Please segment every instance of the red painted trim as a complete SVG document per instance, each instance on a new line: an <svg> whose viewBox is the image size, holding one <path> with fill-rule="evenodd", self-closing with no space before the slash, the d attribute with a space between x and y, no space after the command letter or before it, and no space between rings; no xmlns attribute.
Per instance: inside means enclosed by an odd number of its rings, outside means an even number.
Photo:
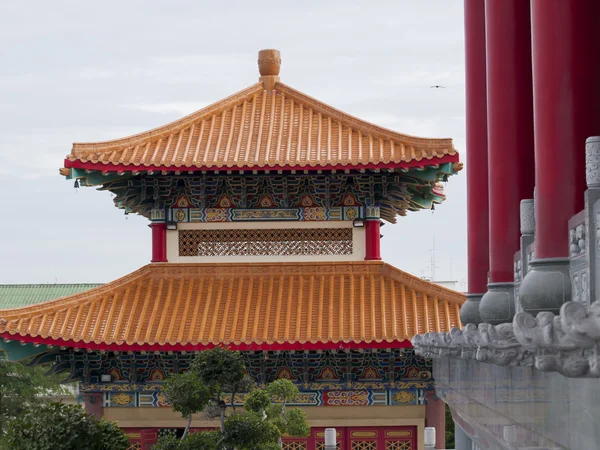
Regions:
<svg viewBox="0 0 600 450"><path fill-rule="evenodd" d="M175 172L176 171L184 172L213 171L219 172L236 171L260 171L258 172L283 170L284 171L313 171L374 169L397 168L409 168L424 167L439 164L455 162L459 162L459 153L452 155L447 155L429 160L425 158L419 161L415 161L396 163L373 163L361 165L342 165L310 166L272 166L260 167L256 166L228 167L185 167L145 165L136 166L132 164L128 165L120 164L73 161L65 159L64 164L65 168L71 168L102 171L107 172L159 171Z"/></svg>
<svg viewBox="0 0 600 450"><path fill-rule="evenodd" d="M174 344L110 344L78 341L49 338L15 335L5 332L0 334L0 338L8 340L52 346L109 351L145 351L149 352L160 351L198 351L211 349L218 346L214 344ZM408 340L389 341L377 342L325 342L309 343L291 342L267 344L246 343L222 345L232 350L247 351L273 351L280 350L284 351L307 350L365 349L412 348L412 343Z"/></svg>

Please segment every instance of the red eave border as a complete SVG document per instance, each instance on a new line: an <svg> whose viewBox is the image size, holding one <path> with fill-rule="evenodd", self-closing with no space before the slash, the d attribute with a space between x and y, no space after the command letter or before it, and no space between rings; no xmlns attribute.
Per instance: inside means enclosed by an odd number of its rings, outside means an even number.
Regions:
<svg viewBox="0 0 600 450"><path fill-rule="evenodd" d="M0 333L0 338L7 340L43 345L59 347L76 348L89 350L123 352L132 351L138 352L173 351L179 352L184 351L191 352L211 349L221 345L209 344L163 344L111 344L90 342L86 343L82 341L76 342L72 340L66 340L40 337L22 336L18 334L12 335L8 332ZM372 342L331 342L303 343L297 342L289 343L257 344L253 343L233 344L223 344L222 346L232 350L243 351L279 351L316 350L372 349L405 348L413 348L409 339L392 341Z"/></svg>
<svg viewBox="0 0 600 450"><path fill-rule="evenodd" d="M145 171L188 172L198 172L202 171L219 172L258 171L256 172L277 171L313 171L379 169L406 168L413 168L430 166L439 164L450 163L459 161L459 153L452 155L447 155L430 159L424 158L418 161L414 160L409 162L393 163L374 163L359 165L344 165L340 164L336 165L314 166L279 166L265 166L261 167L257 166L214 167L186 167L146 165L142 165L136 166L132 164L127 165L123 164L101 163L74 161L65 158L64 165L65 168L72 168L88 170L93 170L105 172L138 172Z"/></svg>

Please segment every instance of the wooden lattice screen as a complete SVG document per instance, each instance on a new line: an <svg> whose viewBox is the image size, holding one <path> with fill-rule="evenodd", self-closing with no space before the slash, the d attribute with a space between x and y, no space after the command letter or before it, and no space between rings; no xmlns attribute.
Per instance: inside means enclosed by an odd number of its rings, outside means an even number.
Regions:
<svg viewBox="0 0 600 450"><path fill-rule="evenodd" d="M179 256L266 256L289 255L351 255L353 251L352 228L312 228L308 229L252 229L230 230L179 230Z"/></svg>

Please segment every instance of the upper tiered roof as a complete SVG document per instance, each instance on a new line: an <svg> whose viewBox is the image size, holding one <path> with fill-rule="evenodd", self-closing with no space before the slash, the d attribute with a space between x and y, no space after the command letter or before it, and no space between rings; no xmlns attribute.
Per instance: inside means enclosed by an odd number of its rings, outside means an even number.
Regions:
<svg viewBox="0 0 600 450"><path fill-rule="evenodd" d="M358 119L310 97L280 82L278 76L281 59L277 50L266 50L259 53L260 82L246 89L170 124L126 138L96 143L76 143L65 161L65 167L113 172L145 171L246 170L304 170L398 168L417 167L459 161L451 139L430 139L410 136L389 130Z"/></svg>

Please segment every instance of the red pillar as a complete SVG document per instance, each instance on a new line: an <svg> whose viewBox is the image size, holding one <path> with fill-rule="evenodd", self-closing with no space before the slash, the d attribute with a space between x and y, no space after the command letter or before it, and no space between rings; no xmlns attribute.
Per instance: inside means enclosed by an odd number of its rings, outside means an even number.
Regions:
<svg viewBox="0 0 600 450"><path fill-rule="evenodd" d="M365 260L381 260L380 245L380 219L379 218L375 219L367 219L365 222L366 254Z"/></svg>
<svg viewBox="0 0 600 450"><path fill-rule="evenodd" d="M486 0L486 29L488 113L489 186L490 274L490 282L514 282L513 265L514 253L520 248L520 200L533 198L534 178L534 151L530 22L529 2L521 0Z"/></svg>
<svg viewBox="0 0 600 450"><path fill-rule="evenodd" d="M154 222L151 224L152 234L152 258L151 262L167 262L166 245L166 224L162 222Z"/></svg>
<svg viewBox="0 0 600 450"><path fill-rule="evenodd" d="M103 417L103 412L104 408L103 403L103 397L102 393L83 393L84 406L87 413L99 419Z"/></svg>
<svg viewBox="0 0 600 450"><path fill-rule="evenodd" d="M465 20L465 54L466 76L466 139L467 187L468 197L467 208L468 230L468 300L461 309L461 320L464 324L481 322L479 311L479 301L487 289L487 281L489 265L488 174L486 63L485 34L485 0L464 0Z"/></svg>
<svg viewBox="0 0 600 450"><path fill-rule="evenodd" d="M465 0L465 33L466 93L466 151L468 201L467 206L468 228L468 292L483 294L486 290L489 265L488 174L487 135L486 65L485 36L485 0Z"/></svg>
<svg viewBox="0 0 600 450"><path fill-rule="evenodd" d="M515 310L513 288L513 256L520 246L520 200L532 198L534 185L534 153L530 15L529 2L521 0L486 0L485 4L488 142L490 284L480 303L480 311L483 321L495 324L511 321Z"/></svg>
<svg viewBox="0 0 600 450"><path fill-rule="evenodd" d="M433 391L428 391L425 393L426 401L426 410L425 427L434 427L436 430L436 440L435 449L444 449L445 448L445 403L440 399L436 397Z"/></svg>
<svg viewBox="0 0 600 450"><path fill-rule="evenodd" d="M531 0L535 130L536 220L536 259L532 261L519 290L519 298L524 310L533 314L543 310L558 313L562 304L571 300L571 285L569 262L568 219L584 208L584 193L586 189L585 142L587 137L600 134L600 38L597 31L597 22L600 15L600 2L593 0L564 1L560 0Z"/></svg>
<svg viewBox="0 0 600 450"><path fill-rule="evenodd" d="M531 0L535 102L536 205L536 258L563 258L569 256L568 219L583 209L584 193L586 189L585 170L585 141L588 136L600 135L600 36L597 31L600 14L600 3L596 0Z"/></svg>

